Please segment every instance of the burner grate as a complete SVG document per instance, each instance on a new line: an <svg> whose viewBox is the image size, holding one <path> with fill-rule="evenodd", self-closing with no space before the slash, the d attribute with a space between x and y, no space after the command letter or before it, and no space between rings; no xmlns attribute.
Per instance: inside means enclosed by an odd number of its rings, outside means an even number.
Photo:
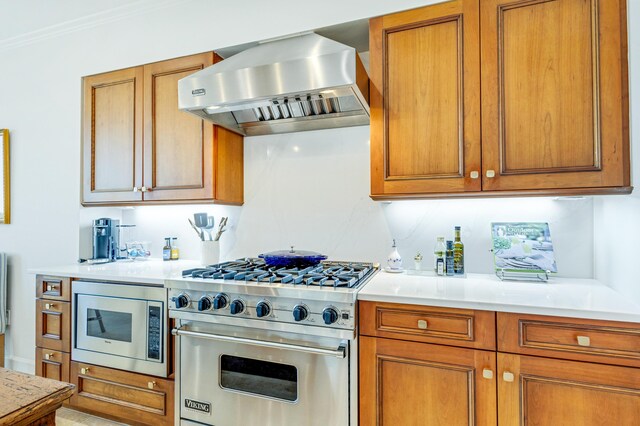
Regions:
<svg viewBox="0 0 640 426"><path fill-rule="evenodd" d="M273 284L284 284L329 287L342 287L351 288L355 287L365 278L377 270L374 264L359 262L324 261L317 265L304 268L269 267L263 259L253 258L246 258L183 271L183 277L207 279L218 279Z"/></svg>

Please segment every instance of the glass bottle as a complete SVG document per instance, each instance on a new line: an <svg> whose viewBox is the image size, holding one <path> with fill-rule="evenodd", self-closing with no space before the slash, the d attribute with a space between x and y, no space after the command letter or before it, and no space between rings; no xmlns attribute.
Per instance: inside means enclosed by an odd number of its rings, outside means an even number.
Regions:
<svg viewBox="0 0 640 426"><path fill-rule="evenodd" d="M170 259L173 260L178 260L179 258L179 249L177 245L177 237L172 237L172 241L170 255Z"/></svg>
<svg viewBox="0 0 640 426"><path fill-rule="evenodd" d="M437 275L444 275L445 271L445 257L446 249L444 241L444 237L437 237L437 241L434 250L434 270Z"/></svg>
<svg viewBox="0 0 640 426"><path fill-rule="evenodd" d="M464 264L464 246L461 240L461 226L455 226L455 238L453 243L454 269L454 275L464 275L465 271Z"/></svg>
<svg viewBox="0 0 640 426"><path fill-rule="evenodd" d="M163 261L167 261L171 260L171 238L167 237L165 239L165 245L162 252L163 254Z"/></svg>
<svg viewBox="0 0 640 426"><path fill-rule="evenodd" d="M447 241L446 242L446 259L445 257L446 275L448 276L453 276L454 274L454 250L453 241L449 240Z"/></svg>

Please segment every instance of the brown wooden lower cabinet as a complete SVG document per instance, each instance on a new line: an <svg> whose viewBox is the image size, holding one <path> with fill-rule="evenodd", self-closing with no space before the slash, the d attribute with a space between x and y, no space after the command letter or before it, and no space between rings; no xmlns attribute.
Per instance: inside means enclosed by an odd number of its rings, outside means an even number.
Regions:
<svg viewBox="0 0 640 426"><path fill-rule="evenodd" d="M71 399L71 407L134 425L173 425L174 419L174 381L155 377L76 362L71 362L70 376L71 382L76 385L76 392Z"/></svg>
<svg viewBox="0 0 640 426"><path fill-rule="evenodd" d="M70 358L69 353L62 352L38 347L36 350L36 375L60 381L69 382L70 378L69 374Z"/></svg>
<svg viewBox="0 0 640 426"><path fill-rule="evenodd" d="M640 421L640 369L633 368L519 355L498 353L498 370L500 374L498 382L498 402L499 422L500 426L523 425L558 425L609 426L638 425Z"/></svg>
<svg viewBox="0 0 640 426"><path fill-rule="evenodd" d="M431 425L496 425L496 382L494 376L496 368L496 352L370 337L360 337L360 425L392 426Z"/></svg>

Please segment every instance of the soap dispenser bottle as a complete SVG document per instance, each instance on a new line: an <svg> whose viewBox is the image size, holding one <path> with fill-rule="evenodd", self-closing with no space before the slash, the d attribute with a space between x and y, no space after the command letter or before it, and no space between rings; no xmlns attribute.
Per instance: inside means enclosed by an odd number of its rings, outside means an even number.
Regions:
<svg viewBox="0 0 640 426"><path fill-rule="evenodd" d="M402 258L399 253L396 246L396 242L393 238L392 252L388 255L387 264L390 270L401 270L402 268Z"/></svg>

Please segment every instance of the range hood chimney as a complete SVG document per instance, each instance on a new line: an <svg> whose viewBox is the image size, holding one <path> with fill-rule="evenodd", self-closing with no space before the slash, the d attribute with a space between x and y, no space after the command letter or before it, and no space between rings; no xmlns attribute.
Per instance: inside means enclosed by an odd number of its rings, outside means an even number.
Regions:
<svg viewBox="0 0 640 426"><path fill-rule="evenodd" d="M266 42L250 48L180 80L178 84L179 109L189 112L242 135L249 136L364 125L369 125L369 79L355 49L314 33Z"/></svg>

